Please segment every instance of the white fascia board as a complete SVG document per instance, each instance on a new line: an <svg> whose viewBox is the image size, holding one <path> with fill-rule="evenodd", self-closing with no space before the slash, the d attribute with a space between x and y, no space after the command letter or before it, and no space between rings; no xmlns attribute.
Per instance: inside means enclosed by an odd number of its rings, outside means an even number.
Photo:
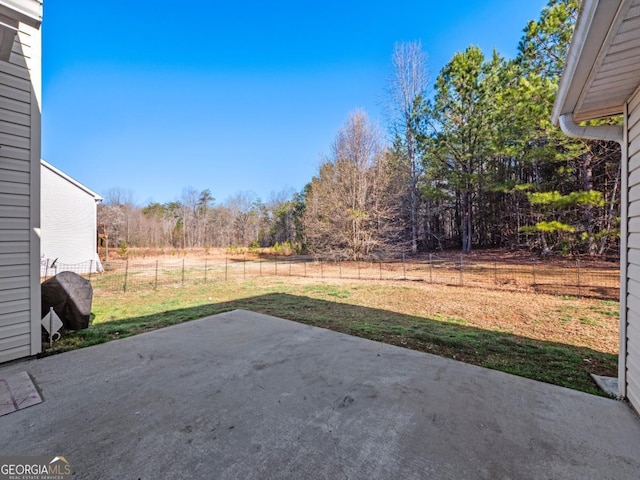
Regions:
<svg viewBox="0 0 640 480"><path fill-rule="evenodd" d="M33 27L38 29L42 22L43 4L42 0L0 0L0 13L1 13Z"/></svg>
<svg viewBox="0 0 640 480"><path fill-rule="evenodd" d="M41 158L41 165L62 178L66 180L70 183L82 190L94 198L97 203L101 202L104 198L68 175L63 172Z"/></svg>
<svg viewBox="0 0 640 480"><path fill-rule="evenodd" d="M564 71L561 78L552 116L553 123L558 125L560 116L569 113L573 114L588 81L593 75L598 59L607 39L611 37L610 30L621 8L628 0L584 0L581 6L568 54Z"/></svg>

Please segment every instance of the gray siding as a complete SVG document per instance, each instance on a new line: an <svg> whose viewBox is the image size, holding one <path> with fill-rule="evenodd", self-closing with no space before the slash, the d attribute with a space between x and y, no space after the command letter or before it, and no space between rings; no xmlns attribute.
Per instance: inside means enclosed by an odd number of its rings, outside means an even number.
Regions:
<svg viewBox="0 0 640 480"><path fill-rule="evenodd" d="M640 92L636 92L628 104L628 117L627 121L628 135L628 159L627 209L628 215L626 244L622 246L627 250L622 254L623 262L626 257L626 277L627 291L622 293L626 296L626 311L622 313L622 330L626 335L621 346L622 361L624 365L624 376L626 383L626 395L630 402L635 408L640 410Z"/></svg>
<svg viewBox="0 0 640 480"><path fill-rule="evenodd" d="M49 265L57 259L56 264L65 269L80 273L86 273L90 271L96 272L96 244L97 216L96 197L47 165L43 163L41 173L41 254L44 263L48 260Z"/></svg>
<svg viewBox="0 0 640 480"><path fill-rule="evenodd" d="M39 306L39 279L32 263L39 257L39 242L34 230L39 226L40 109L39 100L40 78L40 31L20 23L19 32L14 41L9 61L0 61L0 362L36 354L40 349Z"/></svg>

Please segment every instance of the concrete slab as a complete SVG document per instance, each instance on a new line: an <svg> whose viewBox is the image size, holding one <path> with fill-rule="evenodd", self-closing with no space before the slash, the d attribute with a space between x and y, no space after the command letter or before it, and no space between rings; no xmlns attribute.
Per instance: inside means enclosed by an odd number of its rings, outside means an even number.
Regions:
<svg viewBox="0 0 640 480"><path fill-rule="evenodd" d="M333 479L636 479L640 470L640 420L626 404L429 355L249 312L235 311L78 351L0 367L0 375L27 369L42 392L44 403L0 418L0 452L5 455L50 454L66 456L79 478Z"/></svg>
<svg viewBox="0 0 640 480"><path fill-rule="evenodd" d="M621 398L618 382L618 379L614 377L609 377L591 374L591 376L601 390L615 398Z"/></svg>
<svg viewBox="0 0 640 480"><path fill-rule="evenodd" d="M42 401L32 381L27 372L23 371L9 375L0 375L0 416L8 414L39 403Z"/></svg>

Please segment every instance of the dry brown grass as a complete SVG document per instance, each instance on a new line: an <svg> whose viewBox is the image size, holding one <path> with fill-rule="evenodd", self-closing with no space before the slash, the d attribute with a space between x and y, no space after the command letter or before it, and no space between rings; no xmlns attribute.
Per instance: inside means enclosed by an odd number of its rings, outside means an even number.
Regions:
<svg viewBox="0 0 640 480"><path fill-rule="evenodd" d="M417 317L458 320L465 325L485 330L497 331L533 339L591 348L600 352L618 354L618 303L614 301L558 296L520 292L509 292L480 289L466 289L443 285L431 285L419 282L396 282L390 281L376 282L333 279L321 282L316 279L293 277L286 282L301 289L308 295L315 298L328 299L334 302L373 308ZM345 289L345 295L323 293L323 289L303 288L315 286L339 286ZM264 283L278 282L276 278L263 278Z"/></svg>

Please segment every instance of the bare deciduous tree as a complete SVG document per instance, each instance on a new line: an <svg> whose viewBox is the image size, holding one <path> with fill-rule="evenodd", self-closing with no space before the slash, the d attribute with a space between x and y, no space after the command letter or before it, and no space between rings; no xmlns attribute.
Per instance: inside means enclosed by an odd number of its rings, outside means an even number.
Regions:
<svg viewBox="0 0 640 480"><path fill-rule="evenodd" d="M409 212L409 223L412 254L418 251L418 212L420 199L419 192L419 187L422 171L419 150L418 137L420 133L420 124L422 117L420 113L421 104L426 94L429 83L429 78L427 66L427 54L423 51L421 41L395 44L392 59L392 73L389 83L389 91L390 103L389 107L391 132L401 165L407 178L406 193Z"/></svg>
<svg viewBox="0 0 640 480"><path fill-rule="evenodd" d="M398 210L394 196L390 194L390 172L387 166L387 157L381 149L378 129L369 122L364 112L356 111L350 115L345 125L338 133L333 145L330 157L323 162L316 177L312 181L307 193L306 208L303 219L308 247L312 253L359 259L378 254L387 255L399 246L397 216Z"/></svg>
<svg viewBox="0 0 640 480"><path fill-rule="evenodd" d="M133 199L133 192L116 188L112 188L104 195L104 199L102 203L98 205L98 223L104 225L106 231L112 245L119 245L124 242L129 245L132 240L134 218L136 214L136 210Z"/></svg>
<svg viewBox="0 0 640 480"><path fill-rule="evenodd" d="M226 201L225 205L230 211L232 216L233 236L232 244L238 246L245 246L250 244L258 239L259 228L258 225L259 217L257 207L260 201L253 192L240 192Z"/></svg>

